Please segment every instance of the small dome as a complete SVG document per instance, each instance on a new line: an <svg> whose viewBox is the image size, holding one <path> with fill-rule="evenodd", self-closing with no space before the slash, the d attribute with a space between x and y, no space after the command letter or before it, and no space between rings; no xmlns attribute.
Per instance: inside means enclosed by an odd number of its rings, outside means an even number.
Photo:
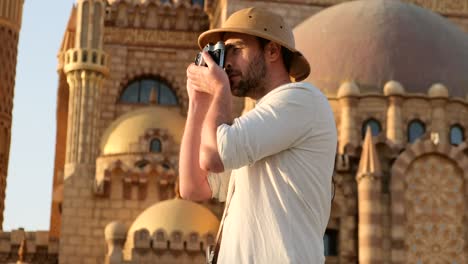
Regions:
<svg viewBox="0 0 468 264"><path fill-rule="evenodd" d="M218 219L210 210L203 206L196 203L177 198L160 202L159 202L150 207L140 214L133 223L128 232L127 241L125 246L126 250L130 250L133 246L134 233L139 230L144 229L148 229L150 236L156 231L160 229L164 230L169 235L175 231L180 231L183 235L187 235L193 232L195 232L202 236L206 234L211 234L216 235L220 223Z"/></svg>
<svg viewBox="0 0 468 264"><path fill-rule="evenodd" d="M125 225L117 221L114 221L106 225L104 233L105 233L105 239L108 240L118 239L122 239L122 240L126 238L126 230Z"/></svg>
<svg viewBox="0 0 468 264"><path fill-rule="evenodd" d="M403 87L399 82L391 80L392 81L387 82L384 87L384 93L386 96L397 95L402 95L406 92L405 91Z"/></svg>
<svg viewBox="0 0 468 264"><path fill-rule="evenodd" d="M360 90L359 89L354 82L344 82L344 83L340 85L337 96L339 98L349 96L357 96L360 94Z"/></svg>
<svg viewBox="0 0 468 264"><path fill-rule="evenodd" d="M295 28L294 32L297 47L310 62L311 72L307 80L314 84L328 95L336 96L341 83L346 80L355 81L362 93L375 92L381 93L385 84L392 79L401 83L408 93L426 93L428 88L435 83L442 83L448 87L451 96L465 97L468 84L468 35L457 26L438 14L412 4L394 0L359 0L342 3L325 9L306 20Z"/></svg>
<svg viewBox="0 0 468 264"><path fill-rule="evenodd" d="M166 129L173 138L176 144L180 144L185 124L185 119L180 113L178 108L168 108L157 106L152 106L132 111L123 115L113 122L106 130L101 140L101 150L103 155L127 153L131 153L130 145L139 142L139 138L145 135L149 129L159 128Z"/></svg>
<svg viewBox="0 0 468 264"><path fill-rule="evenodd" d="M434 98L437 97L447 98L449 97L449 93L447 88L442 84L438 83L437 83L433 85L432 85L428 91L429 98L430 97Z"/></svg>

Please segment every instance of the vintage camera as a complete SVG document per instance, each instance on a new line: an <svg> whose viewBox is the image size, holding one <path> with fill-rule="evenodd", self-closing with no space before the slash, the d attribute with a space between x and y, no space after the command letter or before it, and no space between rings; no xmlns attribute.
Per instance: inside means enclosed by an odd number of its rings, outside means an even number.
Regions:
<svg viewBox="0 0 468 264"><path fill-rule="evenodd" d="M218 65L222 68L224 68L225 51L225 47L223 42L222 41L218 41L215 45L210 44L210 43L206 45L203 49L203 51L207 51L213 59L217 65ZM207 66L205 60L203 59L202 52L199 52L195 60L195 64L199 66Z"/></svg>

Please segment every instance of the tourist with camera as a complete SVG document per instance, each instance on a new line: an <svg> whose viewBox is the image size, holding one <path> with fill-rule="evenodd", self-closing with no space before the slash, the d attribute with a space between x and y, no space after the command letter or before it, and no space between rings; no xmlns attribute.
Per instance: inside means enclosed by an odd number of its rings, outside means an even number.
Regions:
<svg viewBox="0 0 468 264"><path fill-rule="evenodd" d="M183 198L199 201L215 198L227 202L215 249L209 255L211 263L324 263L323 237L328 221L331 207L332 179L337 139L334 118L326 97L312 85L301 81L309 75L310 67L306 59L294 47L294 38L290 28L279 15L258 8L247 8L232 14L221 28L209 30L199 36L199 47L205 47L196 63L190 65L187 70L187 90L189 97L187 120L181 147L179 169L180 191ZM232 118L232 96L249 97L257 101L256 106L241 117ZM224 59L219 57L224 53Z"/></svg>

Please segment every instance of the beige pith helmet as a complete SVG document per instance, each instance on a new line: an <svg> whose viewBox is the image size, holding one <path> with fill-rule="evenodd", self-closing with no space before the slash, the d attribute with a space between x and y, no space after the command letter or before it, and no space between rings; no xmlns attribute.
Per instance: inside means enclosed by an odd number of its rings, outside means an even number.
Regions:
<svg viewBox="0 0 468 264"><path fill-rule="evenodd" d="M300 52L295 49L295 43L293 34L291 29L283 20L281 16L266 10L254 7L240 10L232 14L223 24L221 28L209 30L203 33L199 36L198 43L200 48L204 47L209 43L215 43L223 38L223 34L227 32L243 33L263 38L275 42L288 49L293 53L289 73L290 76L293 81L300 81L306 78L310 72L310 66L306 59Z"/></svg>

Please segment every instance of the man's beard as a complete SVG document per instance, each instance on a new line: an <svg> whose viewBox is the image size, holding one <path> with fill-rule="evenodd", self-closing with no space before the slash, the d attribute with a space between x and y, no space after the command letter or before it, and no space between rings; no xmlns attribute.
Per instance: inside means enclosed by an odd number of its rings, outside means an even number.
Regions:
<svg viewBox="0 0 468 264"><path fill-rule="evenodd" d="M245 97L247 96L252 97L256 97L263 94L265 89L265 78L267 70L265 61L261 52L260 54L253 59L249 64L245 73L242 73L241 78L237 84L235 84L231 81L230 83L231 87L231 91L234 96L241 97Z"/></svg>

